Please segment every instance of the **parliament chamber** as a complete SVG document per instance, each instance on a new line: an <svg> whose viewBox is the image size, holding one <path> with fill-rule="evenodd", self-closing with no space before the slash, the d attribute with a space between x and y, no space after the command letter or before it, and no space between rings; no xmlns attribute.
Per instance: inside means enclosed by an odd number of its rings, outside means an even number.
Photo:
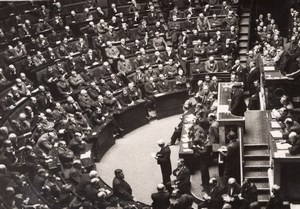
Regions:
<svg viewBox="0 0 300 209"><path fill-rule="evenodd" d="M163 209L189 209L193 208L224 209L275 209L300 208L300 91L299 79L300 65L300 2L296 0L263 0L46 0L34 1L0 1L0 209L107 209L116 208ZM170 138L156 139L160 150L152 156L161 169L162 182L157 182L157 193L141 195L151 198L152 204L141 202L133 196L133 189L125 179L122 168L114 168L113 182L105 182L97 170L97 165L118 140L147 124L177 115L180 122L170 133ZM170 146L179 146L177 168L171 169ZM146 178L151 178L151 170ZM191 178L197 174L200 178Z"/></svg>

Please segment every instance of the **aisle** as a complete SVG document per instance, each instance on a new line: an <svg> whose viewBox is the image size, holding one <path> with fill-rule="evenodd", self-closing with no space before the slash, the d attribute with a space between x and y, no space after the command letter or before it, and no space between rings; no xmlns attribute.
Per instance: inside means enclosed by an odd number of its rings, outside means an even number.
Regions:
<svg viewBox="0 0 300 209"><path fill-rule="evenodd" d="M157 152L159 148L156 143L161 137L168 143L175 127L179 122L180 115L175 116L169 117L164 119L151 121L150 123L126 135L122 138L117 140L115 145L108 151L102 159L101 162L96 164L99 173L105 182L111 185L114 175L114 171L117 167L123 169L126 181L130 184L133 190L133 194L138 200L147 204L151 204L151 193L156 190L156 185L162 181L161 173L159 165L156 162L151 156L151 152ZM171 146L171 153L172 169L176 168L176 164L178 157L178 152L179 148L178 144L175 146Z"/></svg>

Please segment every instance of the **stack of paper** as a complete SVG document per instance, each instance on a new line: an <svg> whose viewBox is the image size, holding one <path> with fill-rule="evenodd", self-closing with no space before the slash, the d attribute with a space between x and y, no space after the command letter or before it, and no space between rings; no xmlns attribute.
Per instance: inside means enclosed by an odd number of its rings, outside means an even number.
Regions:
<svg viewBox="0 0 300 209"><path fill-rule="evenodd" d="M287 143L276 143L276 146L278 150L286 150L291 147L291 145Z"/></svg>
<svg viewBox="0 0 300 209"><path fill-rule="evenodd" d="M265 66L264 69L264 71L275 71L275 67L273 66Z"/></svg>
<svg viewBox="0 0 300 209"><path fill-rule="evenodd" d="M193 150L188 148L185 148L184 147L183 152L193 152Z"/></svg>
<svg viewBox="0 0 300 209"><path fill-rule="evenodd" d="M273 109L271 113L272 118L275 118L280 117L280 113L275 109Z"/></svg>
<svg viewBox="0 0 300 209"><path fill-rule="evenodd" d="M92 157L91 156L91 151L87 151L86 153L80 155L80 159L84 159Z"/></svg>
<svg viewBox="0 0 300 209"><path fill-rule="evenodd" d="M270 131L270 133L274 139L281 139L282 137L282 133L278 130L274 130L276 131Z"/></svg>
<svg viewBox="0 0 300 209"><path fill-rule="evenodd" d="M271 127L274 128L281 128L280 124L278 122L274 121L271 122Z"/></svg>

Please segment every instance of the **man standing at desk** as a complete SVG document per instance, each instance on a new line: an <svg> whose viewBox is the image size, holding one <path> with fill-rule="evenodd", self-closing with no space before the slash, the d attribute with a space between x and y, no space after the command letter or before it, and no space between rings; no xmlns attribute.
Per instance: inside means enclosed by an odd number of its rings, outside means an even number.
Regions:
<svg viewBox="0 0 300 209"><path fill-rule="evenodd" d="M160 164L163 180L163 184L166 186L168 182L172 181L171 180L170 177L172 172L171 163L170 157L171 151L168 145L166 146L165 147L165 142L161 139L157 142L158 144L158 145L161 149L160 151L156 153L156 155L155 159L156 159L158 164ZM168 187L167 189L169 189Z"/></svg>
<svg viewBox="0 0 300 209"><path fill-rule="evenodd" d="M244 112L245 112L247 108L244 99L244 95L242 89L238 87L240 86L237 84L233 84L232 88L231 97L230 110L231 114L235 115L236 116L244 116Z"/></svg>
<svg viewBox="0 0 300 209"><path fill-rule="evenodd" d="M230 131L227 136L227 140L228 138L230 141L228 145L223 149L219 149L220 154L225 157L226 157L224 168L224 176L227 181L230 178L235 178L239 183L240 175L240 161L239 142L238 144L236 133L232 131ZM224 149L226 150L228 151L224 151Z"/></svg>

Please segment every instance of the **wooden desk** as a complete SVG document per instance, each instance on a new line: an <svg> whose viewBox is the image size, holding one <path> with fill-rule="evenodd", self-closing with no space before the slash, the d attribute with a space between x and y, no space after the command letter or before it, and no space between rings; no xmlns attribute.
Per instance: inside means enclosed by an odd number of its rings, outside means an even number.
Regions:
<svg viewBox="0 0 300 209"><path fill-rule="evenodd" d="M195 117L194 116L192 113L192 111L189 111L183 114L183 122L181 138L180 142L179 153L179 158L183 158L185 161L186 166L192 171L194 170L194 162L193 164L194 156L194 151L195 150L191 149L192 144L192 140L188 137L188 133L191 126L193 125Z"/></svg>
<svg viewBox="0 0 300 209"><path fill-rule="evenodd" d="M112 122L111 120L107 120L103 125L99 126L97 126L93 129L89 138L93 143L92 154L93 152L93 157L95 161L99 162L104 155L110 148L111 146L115 144L115 140L113 136L113 127Z"/></svg>
<svg viewBox="0 0 300 209"><path fill-rule="evenodd" d="M266 108L268 109L279 108L281 105L279 101L280 99L279 97L274 95L274 90L280 88L286 91L287 91L292 87L288 86L292 84L294 79L283 75L280 71L275 69L274 65L275 64L271 62L267 63L267 62L263 57L262 59L264 63L263 70L265 84L266 104Z"/></svg>
<svg viewBox="0 0 300 209"><path fill-rule="evenodd" d="M183 112L183 106L184 102L188 99L188 91L189 90L186 89L182 90L176 90L171 92L156 94L155 97L155 103L157 118L159 119L163 118L177 114L179 114Z"/></svg>
<svg viewBox="0 0 300 209"><path fill-rule="evenodd" d="M244 117L232 115L229 110L229 105L230 105L228 100L231 99L231 87L232 83L222 82L220 82L218 88L218 101L217 116L217 120L219 123L219 134L220 144L225 145L225 140L226 136L225 129L226 126L231 126L244 127L245 122L245 118Z"/></svg>
<svg viewBox="0 0 300 209"><path fill-rule="evenodd" d="M286 140L274 139L270 133L269 136L269 144L271 151L271 164L273 168L274 178L273 183L279 185L284 196L284 200L293 201L300 201L300 170L299 166L300 162L300 154L294 156L289 153L288 148L284 145L288 145L285 143L281 144ZM281 130L278 128L272 128L271 124L272 120L273 122L277 121L271 117L270 111L268 111L266 124L268 122L268 131Z"/></svg>
<svg viewBox="0 0 300 209"><path fill-rule="evenodd" d="M114 116L121 128L125 129L124 130L123 134L126 134L148 123L149 121L147 118L147 113L146 102L143 100L138 100L134 106L132 106L128 107L121 112L117 114L114 115Z"/></svg>

